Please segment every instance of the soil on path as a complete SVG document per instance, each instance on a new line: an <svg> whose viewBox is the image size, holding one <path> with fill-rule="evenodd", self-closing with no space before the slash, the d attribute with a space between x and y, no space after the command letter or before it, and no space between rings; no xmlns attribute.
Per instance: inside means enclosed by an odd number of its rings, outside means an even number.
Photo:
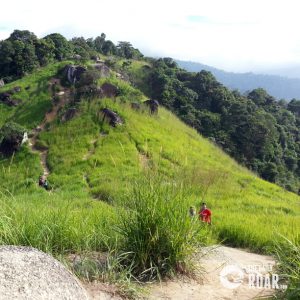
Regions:
<svg viewBox="0 0 300 300"><path fill-rule="evenodd" d="M46 180L50 172L47 163L48 149L37 147L37 140L39 133L45 130L45 126L50 123L54 121L60 109L64 107L70 100L70 91L62 87L59 79L53 78L49 82L49 89L52 94L52 99L57 99L53 104L51 111L47 112L42 122L34 130L33 128L31 136L29 139L29 146L34 153L38 153L40 157L40 162L43 169L43 175ZM60 91L56 93L52 91L55 84L58 87Z"/></svg>
<svg viewBox="0 0 300 300"><path fill-rule="evenodd" d="M253 269L258 268L272 268L276 265L273 257L251 253L244 250L222 246L219 247L208 247L203 250L196 263L201 267L201 275L195 280L184 278L153 284L149 286L149 293L144 298L151 300L163 299L166 300L197 300L201 299L210 300L249 300L264 296L272 295L276 291L272 289L250 288L248 282L249 273L253 273ZM243 279L241 284L236 289L230 289L222 284L220 278L220 273L225 266L237 266L243 271ZM108 288L102 284L92 283L84 285L92 299L101 299L120 300L121 298L116 293L113 287ZM235 282L236 278L233 277L237 274L232 274L233 278L227 277L229 281Z"/></svg>

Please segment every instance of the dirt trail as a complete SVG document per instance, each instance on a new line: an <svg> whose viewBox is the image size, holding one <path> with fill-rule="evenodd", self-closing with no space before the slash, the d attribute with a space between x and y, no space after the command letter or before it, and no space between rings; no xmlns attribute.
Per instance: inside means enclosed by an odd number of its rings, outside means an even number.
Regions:
<svg viewBox="0 0 300 300"><path fill-rule="evenodd" d="M248 279L250 273L255 273L254 269L273 268L275 262L273 258L268 256L260 255L248 252L239 249L221 246L216 248L209 247L205 249L206 253L199 261L205 273L203 274L200 283L194 280L186 281L175 281L165 282L160 285L155 285L151 290L149 299L177 299L183 300L187 299L192 300L200 299L211 300L239 300L254 299L260 296L265 296L270 295L275 291L271 289L250 288ZM228 286L227 281L222 285L219 275L225 266L230 266L239 267L242 271L242 282L237 288L231 289ZM239 283L237 272L233 271L225 278L229 280L229 284L234 283ZM263 270L262 273L268 272Z"/></svg>
<svg viewBox="0 0 300 300"><path fill-rule="evenodd" d="M57 95L58 102L53 104L51 111L47 112L42 122L36 128L32 130L32 135L29 139L29 146L34 153L38 153L40 157L40 162L43 169L43 175L46 180L50 172L50 171L47 165L47 160L48 150L46 149L37 147L36 142L37 144L37 138L40 132L44 130L47 123L53 122L57 115L58 111L68 103L70 98L70 93L68 89L63 89L60 83L60 79L52 78L49 82L49 89L52 94L52 98ZM56 94L52 92L52 88L55 84L62 90Z"/></svg>
<svg viewBox="0 0 300 300"><path fill-rule="evenodd" d="M149 293L145 298L151 300L163 299L186 300L197 300L201 299L210 300L243 300L254 299L260 296L265 296L270 295L275 291L271 289L250 288L248 284L248 278L249 274L254 272L251 268L272 268L275 264L274 260L271 256L260 255L234 248L221 246L219 247L209 247L205 248L203 253L200 258L196 259L200 266L202 275L196 280L186 278L159 283L152 284L149 288ZM220 280L220 273L226 265L229 266L239 266L243 274L243 280L239 287L231 289L223 285ZM104 299L119 300L120 298L107 289L103 289L103 285L89 284L85 286L92 299ZM239 282L236 277L236 274L232 273L232 276L225 277L231 282Z"/></svg>
<svg viewBox="0 0 300 300"><path fill-rule="evenodd" d="M90 141L91 146L92 146L90 150L83 156L83 160L87 160L95 153L96 149L96 144L98 140L98 138L96 139L94 139Z"/></svg>

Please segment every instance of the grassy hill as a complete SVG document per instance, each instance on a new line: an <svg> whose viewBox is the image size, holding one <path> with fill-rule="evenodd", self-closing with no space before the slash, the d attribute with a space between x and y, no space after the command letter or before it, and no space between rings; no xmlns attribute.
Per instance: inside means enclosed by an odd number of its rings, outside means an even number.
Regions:
<svg viewBox="0 0 300 300"><path fill-rule="evenodd" d="M213 226L204 232L208 238L200 240L204 243L221 241L227 244L266 252L277 233L293 240L299 238L300 218L300 200L297 195L290 193L275 185L262 180L238 164L211 142L205 139L164 108L160 108L158 115L149 115L148 110L136 111L131 108L130 102L143 100L146 96L126 82L118 79L114 71L109 78L101 78L98 83L111 82L119 87L120 95L114 99L82 99L77 105L78 113L72 120L63 122L61 117L66 108L59 112L54 121L46 125L44 130L38 135L38 143L48 150L47 162L50 172L48 179L53 189L49 192L37 186L37 180L43 171L38 153L33 153L27 144L12 157L0 157L0 196L1 203L0 220L0 244L11 244L30 245L57 255L86 251L105 251L122 248L130 226L124 221L137 206L136 200L141 198L149 200L150 213L167 219L161 230L171 231L170 226L189 223L188 210L190 205L199 206L204 200L213 211ZM51 109L51 91L49 81L66 62L51 65L1 88L0 92L19 86L23 89L15 96L22 100L22 105L12 108L0 103L0 126L10 119L32 130L42 122L47 111ZM105 122L99 112L102 107L108 107L120 115L125 124L113 128ZM132 190L138 184L144 194L139 198ZM133 63L137 75L141 69ZM142 212L147 212L146 202ZM202 224L194 225L200 230Z"/></svg>

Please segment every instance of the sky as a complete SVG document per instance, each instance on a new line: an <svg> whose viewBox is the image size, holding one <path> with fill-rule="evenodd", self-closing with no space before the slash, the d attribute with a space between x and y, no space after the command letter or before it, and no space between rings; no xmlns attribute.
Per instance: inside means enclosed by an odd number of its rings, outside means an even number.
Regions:
<svg viewBox="0 0 300 300"><path fill-rule="evenodd" d="M69 38L74 36L95 37L104 32L109 39L116 43L120 41L129 41L146 55L157 57L165 56L179 59L199 62L229 71L242 72L252 71L256 72L275 69L300 67L300 20L299 16L300 6L300 1L294 0L274 1L264 0L172 0L124 0L83 0L79 1L61 0L42 1L32 0L12 0L1 3L0 40L7 38L14 29L29 30L35 33L39 38L51 33L58 32Z"/></svg>

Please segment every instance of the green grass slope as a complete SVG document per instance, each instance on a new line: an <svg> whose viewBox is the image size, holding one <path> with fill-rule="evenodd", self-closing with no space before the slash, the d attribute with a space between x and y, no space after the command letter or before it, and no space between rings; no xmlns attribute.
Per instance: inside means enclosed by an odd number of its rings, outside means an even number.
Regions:
<svg viewBox="0 0 300 300"><path fill-rule="evenodd" d="M38 155L31 152L26 145L11 158L0 158L0 193L1 202L0 221L0 243L31 245L50 252L59 253L87 250L107 250L112 241L120 240L120 234L116 229L119 213L126 209L123 200L136 180L144 176L159 178L166 184L183 185L186 191L184 203L187 212L190 205L198 207L204 199L213 212L213 225L211 229L214 238L231 245L250 248L259 251L265 251L267 246L271 245L276 233L280 233L293 240L299 237L300 219L300 204L299 197L277 186L260 179L238 164L213 144L199 135L196 131L184 124L166 109L160 108L158 116L150 116L147 111L133 111L130 106L131 101L142 100L144 96L127 83L117 80L113 74L110 79L104 79L119 85L122 94L115 99L104 99L82 100L78 106L79 114L69 122L61 122L58 118L39 135L39 142L48 148L47 163L51 172L48 178L53 190L48 192L38 187L36 181L42 170ZM7 86L0 91L16 86L23 88L18 97L24 102L20 107L10 108L0 104L0 120L1 124L8 120L12 120L21 124L30 130L39 124L51 106L48 82L63 64L54 64ZM124 124L113 129L103 120L99 112L102 107L107 107L117 112L124 120ZM30 86L30 90L25 90L25 86Z"/></svg>

